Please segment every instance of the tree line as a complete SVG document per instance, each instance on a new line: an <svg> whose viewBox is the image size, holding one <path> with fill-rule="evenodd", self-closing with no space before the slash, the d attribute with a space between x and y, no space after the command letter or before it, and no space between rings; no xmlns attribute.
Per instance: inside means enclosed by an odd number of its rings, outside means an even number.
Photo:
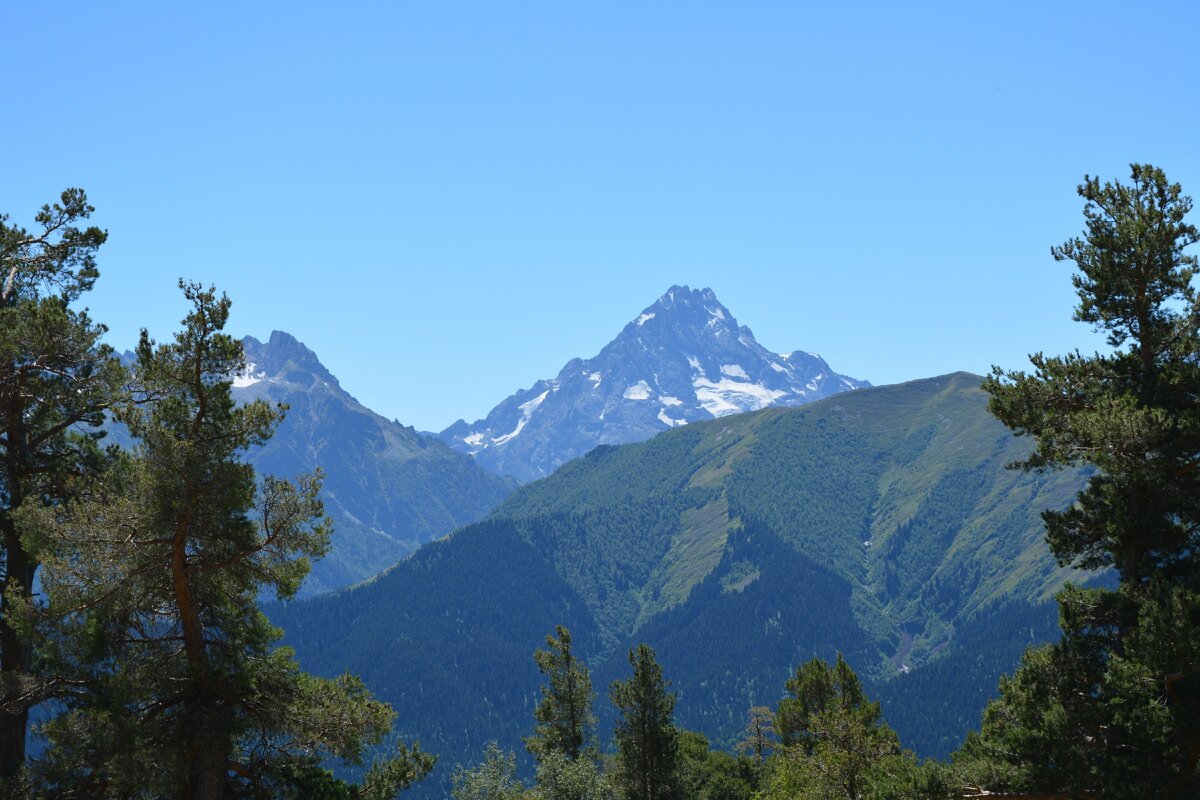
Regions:
<svg viewBox="0 0 1200 800"><path fill-rule="evenodd" d="M754 753L748 782L737 789L679 758L682 734L669 725L669 696L658 761L643 760L645 729L620 701L654 661L643 646L630 654L635 676L609 691L621 712L612 754L598 771L593 757L562 750L549 762L537 733L539 768L536 784L527 791L511 780L496 791L479 792L481 771L456 773L457 800L496 798L620 797L641 800L683 797L773 798L997 797L1089 800L1093 798L1199 798L1200 730L1200 302L1193 284L1200 262L1186 249L1200 242L1200 233L1186 219L1193 202L1155 166L1132 164L1129 184L1086 176L1077 193L1084 199L1085 231L1051 250L1054 259L1075 264L1076 319L1106 333L1110 353L1031 356L1033 373L996 369L984 383L992 413L1017 434L1035 439L1032 455L1012 468L1043 471L1079 466L1091 468L1090 478L1070 508L1043 512L1048 544L1060 565L1115 573L1115 586L1067 587L1058 596L1061 640L1027 650L1014 675L1000 679L999 696L986 707L982 725L946 763L920 763L904 752L840 654L834 666L816 659L797 668L777 709L752 708L743 749ZM555 769L582 762L590 781L587 792L559 793ZM490 775L504 775L505 755L493 747L482 769ZM556 693L553 680L538 714ZM697 773L709 776L701 785L688 782Z"/></svg>
<svg viewBox="0 0 1200 800"><path fill-rule="evenodd" d="M231 377L246 367L239 344L223 332L230 301L209 287L180 282L191 309L173 339L158 344L144 331L129 370L101 340L105 329L78 306L99 276L95 256L107 234L86 222L93 210L79 189L38 211L32 232L0 216L0 790L12 798L391 798L432 768L432 756L405 745L380 755L356 783L334 776L331 760L360 764L388 732L393 713L351 676L325 680L302 673L256 605L261 591L292 596L313 559L328 551L330 530L319 501L320 473L290 481L255 474L241 456L270 437L286 409L260 402L237 406L230 396ZM652 651L643 645L629 652L632 676L608 689L620 718L608 755L595 742L591 682L560 627L535 658L548 681L527 746L538 762L536 782L526 790L513 776L512 755L492 746L480 767L455 773L455 797L604 798L1039 796L1047 798L1200 798L1200 350L1200 304L1195 291L1197 229L1186 220L1193 202L1155 166L1133 164L1129 183L1083 180L1085 232L1052 249L1053 258L1075 264L1076 319L1106 333L1110 353L1031 356L1033 372L995 370L984 383L994 415L1037 445L1018 468L1039 471L1084 465L1092 474L1073 506L1044 514L1048 544L1060 564L1115 573L1112 588L1068 586L1059 596L1061 640L1029 651L986 709L982 725L946 764L918 762L900 746L844 659L799 665L776 709L752 708L740 758L720 753L673 725L674 698ZM131 448L104 447L101 429L110 417L130 430ZM27 751L34 708L38 747Z"/></svg>
<svg viewBox="0 0 1200 800"><path fill-rule="evenodd" d="M712 748L703 735L676 727L673 716L676 699L652 649L644 643L629 650L630 677L612 682L608 695L618 714L611 747L605 754L598 747L592 705L595 699L588 669L573 652L569 630L560 625L533 657L546 680L535 714L534 732L524 743L537 762L535 778L528 788L517 778L516 755L490 742L480 763L472 768L459 767L452 777L454 800L781 800L798 797L871 797L926 798L951 797L948 772L938 763L920 764L911 752L901 751L896 734L882 722L879 703L869 701L856 674L839 654L833 666L818 658L800 666L786 684L787 693L776 709L752 707L736 756Z"/></svg>
<svg viewBox="0 0 1200 800"><path fill-rule="evenodd" d="M234 404L230 378L246 368L240 343L223 332L231 302L211 288L179 282L190 308L179 333L158 344L143 330L132 368L127 369L100 339L106 330L77 305L97 279L96 253L107 233L84 223L93 211L83 191L72 189L37 213L33 232L0 217L0 458L0 530L3 534L0 616L0 795L7 798L387 798L427 773L433 758L414 747L400 746L376 760L357 784L335 778L326 763L333 759L357 764L388 732L393 714L351 676L323 680L299 671L290 651L273 646L280 635L257 608L261 591L292 597L309 568L329 547L330 526L321 509L319 472L293 481L257 475L241 456L270 438L286 409L263 402ZM129 429L131 448L103 447L103 426L110 417ZM36 751L30 753L30 711L39 708Z"/></svg>

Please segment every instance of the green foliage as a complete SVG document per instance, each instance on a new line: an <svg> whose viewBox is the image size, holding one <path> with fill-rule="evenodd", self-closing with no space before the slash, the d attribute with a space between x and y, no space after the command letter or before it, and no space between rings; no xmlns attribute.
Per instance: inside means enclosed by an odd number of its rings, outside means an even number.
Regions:
<svg viewBox="0 0 1200 800"><path fill-rule="evenodd" d="M1075 316L1107 331L1114 353L1085 357L1077 353L1063 357L1032 356L1035 374L996 370L986 385L994 414L1020 434L1034 436L1038 447L1023 465L1037 469L1084 462L1099 469L1073 507L1045 515L1050 544L1060 562L1119 569L1124 584L1138 584L1157 571L1196 571L1189 519L1200 513L1200 475L1193 468L1200 441L1195 399L1200 373L1194 354L1200 350L1200 306L1191 284L1198 260L1182 250L1200 239L1197 228L1183 221L1193 203L1154 166L1132 165L1131 185L1101 183L1090 177L1077 190L1085 200L1086 234L1052 250L1057 260L1074 260L1080 272L1073 277L1080 299Z"/></svg>
<svg viewBox="0 0 1200 800"><path fill-rule="evenodd" d="M634 674L625 681L614 681L610 687L610 697L620 716L614 734L618 760L617 782L627 800L673 800L681 797L678 757L678 732L674 725L673 716L676 698L671 692L652 651L646 644L640 644L627 655Z"/></svg>
<svg viewBox="0 0 1200 800"><path fill-rule="evenodd" d="M786 685L791 696L781 701L777 717L786 744L769 762L770 777L760 797L764 800L807 798L814 800L861 800L865 798L947 798L951 796L944 774L935 766L920 767L911 753L901 752L896 734L881 722L879 704L868 700L856 674L839 654L833 667L818 658L800 666Z"/></svg>
<svg viewBox="0 0 1200 800"><path fill-rule="evenodd" d="M1200 301L1192 285L1199 262L1183 250L1200 240L1198 229L1184 221L1193 203L1155 167L1133 164L1128 185L1086 177L1078 192L1085 200L1085 233L1052 250L1055 259L1074 261L1079 271L1073 278L1080 301L1074 316L1105 331L1114 352L1086 357L1078 353L1062 357L1032 356L1034 374L996 370L986 384L994 414L1019 434L1034 436L1038 447L1019 466L1036 471L1086 463L1096 470L1072 507L1045 512L1046 536L1059 563L1116 568L1120 580L1116 589L1066 589L1059 595L1062 642L1028 653L1014 677L1001 682L1001 697L988 708L981 733L971 738L956 759L969 778L989 788L1088 793L1110 797L1199 796L1200 697L1191 689L1200 679L1200 559L1196 536L1200 526L1200 401Z"/></svg>
<svg viewBox="0 0 1200 800"><path fill-rule="evenodd" d="M656 569L669 554L673 538L680 528L682 515L711 499L712 492L694 490L676 494L657 494L643 502L630 504L616 503L611 506L577 513L555 512L528 518L515 517L516 524L538 551L544 553L559 575L589 607L609 647L614 647L635 629L639 620L660 611L668 605L660 592L668 578Z"/></svg>
<svg viewBox="0 0 1200 800"><path fill-rule="evenodd" d="M681 726L703 732L724 747L731 748L741 737L747 707L775 701L792 665L818 654L832 656L840 646L859 659L870 659L878 654L869 636L859 626L852 608L852 584L806 557L759 521L748 519L742 529L731 534L716 569L692 591L687 601L651 620L637 632L654 647L662 662L670 665L674 686L686 688L676 715ZM758 575L735 592L725 590L730 574L744 580L748 563Z"/></svg>
<svg viewBox="0 0 1200 800"><path fill-rule="evenodd" d="M231 398L229 377L245 367L240 344L222 333L230 301L198 286L180 284L193 307L173 341L158 347L143 333L136 375L140 402L117 410L135 442L131 455L121 458L89 495L77 497L68 507L23 508L20 519L28 541L45 560L44 591L62 623L50 635L46 655L73 690L61 700L66 709L43 726L50 750L32 768L38 791L52 797L153 797L176 795L198 798L296 796L388 797L429 770L433 760L415 750L402 749L370 772L362 786L343 785L319 769L326 756L354 763L388 731L394 712L370 698L357 678L320 679L300 672L288 650L271 649L278 635L254 602L266 586L283 598L294 594L312 559L328 549L329 526L321 514L319 474L291 482L266 476L260 483L240 457L247 448L269 438L283 411L260 402L237 406Z"/></svg>
<svg viewBox="0 0 1200 800"><path fill-rule="evenodd" d="M601 773L596 761L590 758L570 759L561 751L549 751L540 761L537 768L535 785L523 795L528 800L616 800L617 794L608 776Z"/></svg>
<svg viewBox="0 0 1200 800"><path fill-rule="evenodd" d="M786 688L790 696L781 700L776 715L779 731L784 744L790 746L796 745L810 753L819 739L813 728L820 715L837 708L852 712L859 716L864 724L873 726L879 722L880 712L878 703L867 703L861 682L839 652L832 668L822 659L814 659L797 667L795 675L787 680Z"/></svg>
<svg viewBox="0 0 1200 800"><path fill-rule="evenodd" d="M94 255L108 235L97 227L79 227L93 212L82 189L67 189L56 204L43 206L35 218L36 228L31 233L0 214L0 782L14 780L23 765L29 707L59 691L54 677L35 665L35 629L43 622L34 618L33 587L39 567L38 557L22 540L16 516L22 505L61 506L107 464L97 445L105 410L118 399L125 372L100 339L106 329L74 306L99 278Z"/></svg>
<svg viewBox="0 0 1200 800"><path fill-rule="evenodd" d="M896 730L905 746L927 758L945 759L962 744L965 733L979 728L984 706L997 695L996 687L1002 675L1014 669L1026 648L1058 639L1057 610L1053 602L1034 604L1013 600L976 614L956 626L953 646L946 655L910 672L872 686L871 695L880 701L884 716Z"/></svg>
<svg viewBox="0 0 1200 800"><path fill-rule="evenodd" d="M1055 636L1041 607L1072 573L1056 568L1039 530L1040 510L1064 505L1083 482L1075 471L1031 476L1002 468L1029 451L988 414L977 376L957 375L845 394L798 409L775 409L689 425L640 444L602 448L515 492L491 517L427 546L379 578L346 592L268 609L307 669L328 676L353 671L399 711L404 730L451 761L461 761L493 739L514 748L528 732L541 678L528 656L558 623L570 628L576 655L588 662L595 686L626 677L626 651L640 641L652 645L680 693L676 722L729 750L740 740L748 706L775 705L794 665L842 651L886 705L889 723L923 755L945 755L975 726L1000 673L1017 663L1022 646ZM450 788L437 773L415 790L443 798ZM607 702L596 708L602 740L615 721ZM899 590L889 595L887 565L896 561ZM518 774L534 774L518 754Z"/></svg>
<svg viewBox="0 0 1200 800"><path fill-rule="evenodd" d="M596 652L598 636L586 606L509 521L482 522L424 547L381 577L347 592L297 603L268 606L271 620L285 631L284 642L296 648L304 668L329 677L350 670L397 709L402 734L413 737L452 765L482 751L487 741L496 738L515 748L528 733L542 678L530 654L545 643L546 631L561 623L572 631L573 653ZM439 799L450 792L448 769L439 769L413 791Z"/></svg>
<svg viewBox="0 0 1200 800"><path fill-rule="evenodd" d="M547 635L546 642L548 649L535 651L534 658L539 670L549 682L541 688L542 699L534 713L537 722L533 735L526 740L526 747L543 764L549 753L560 753L572 762L583 756L591 760L595 756L594 729L596 721L592 708L595 695L587 668L572 652L570 631L560 624L556 629L556 635Z"/></svg>
<svg viewBox="0 0 1200 800"><path fill-rule="evenodd" d="M761 766L755 759L743 756L734 756L720 750L710 749L708 740L701 734L684 730L680 735L680 781L682 789L682 797L692 800L750 800L759 786L762 771Z"/></svg>
<svg viewBox="0 0 1200 800"><path fill-rule="evenodd" d="M515 776L516 760L514 753L503 751L497 743L493 741L487 744L483 762L472 770L459 767L452 776L453 789L451 794L454 800L520 800L523 795L523 786Z"/></svg>

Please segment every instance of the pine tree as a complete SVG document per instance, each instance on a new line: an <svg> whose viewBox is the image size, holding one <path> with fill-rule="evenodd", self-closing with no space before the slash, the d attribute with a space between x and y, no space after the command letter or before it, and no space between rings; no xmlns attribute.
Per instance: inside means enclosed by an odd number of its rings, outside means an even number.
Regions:
<svg viewBox="0 0 1200 800"><path fill-rule="evenodd" d="M549 751L537 766L535 785L524 796L526 800L615 800L616 794L607 776L602 774L596 761L589 758L571 759L561 752Z"/></svg>
<svg viewBox="0 0 1200 800"><path fill-rule="evenodd" d="M582 755L594 756L595 718L591 708L595 697L587 667L573 655L571 635L568 629L561 625L556 627L556 635L546 636L547 650L535 650L534 658L540 672L548 679L548 684L542 687L542 699L535 711L536 727L533 735L526 740L527 749L541 762L549 752L561 753L574 762Z"/></svg>
<svg viewBox="0 0 1200 800"><path fill-rule="evenodd" d="M833 668L821 658L815 658L797 667L796 673L785 683L789 696L780 701L776 717L778 730L785 745L800 745L809 751L815 741L810 729L817 715L836 706L860 710L868 705L861 683L842 655L838 653ZM875 703L875 716L879 713Z"/></svg>
<svg viewBox="0 0 1200 800"><path fill-rule="evenodd" d="M775 748L776 743L774 739L775 729L775 716L767 706L754 706L749 709L749 720L743 732L743 739L734 747L738 752L749 753L754 753L756 760L761 764L764 760L767 753Z"/></svg>
<svg viewBox="0 0 1200 800"><path fill-rule="evenodd" d="M628 658L634 673L627 681L614 681L610 688L610 697L620 716L614 734L619 763L617 781L628 800L674 800L680 797L680 784L678 772L678 732L673 723L673 713L676 700L650 647L644 643L629 651Z"/></svg>
<svg viewBox="0 0 1200 800"><path fill-rule="evenodd" d="M99 342L105 330L74 305L99 278L94 255L107 236L99 227L79 227L93 212L82 189L64 190L58 204L42 206L33 233L8 222L8 215L0 215L0 463L0 701L0 784L13 779L23 768L29 707L60 689L48 676L35 674L32 591L40 562L23 540L15 518L23 504L62 505L70 495L69 485L99 470L104 463L96 444L103 413L118 397L124 374L109 348Z"/></svg>
<svg viewBox="0 0 1200 800"><path fill-rule="evenodd" d="M502 750L497 742L489 741L485 749L483 763L470 770L460 767L452 775L452 797L456 800L520 800L524 794L523 786L516 776L516 757L514 753Z"/></svg>
<svg viewBox="0 0 1200 800"><path fill-rule="evenodd" d="M176 797L187 800L288 796L388 797L430 769L430 757L407 748L371 771L361 787L351 788L330 776L321 763L326 755L357 762L367 745L381 741L393 716L389 708L372 700L355 678L324 680L300 673L287 649L271 649L279 634L258 609L257 598L267 588L283 599L295 593L311 559L326 552L330 530L319 501L320 475L301 476L296 483L267 476L259 483L241 453L270 436L284 409L260 402L237 406L230 395L230 376L245 368L240 344L222 332L230 301L196 285L180 283L192 308L175 340L157 347L144 332L138 348L137 381L142 401L119 411L135 442L132 454L121 460L90 497L77 499L67 510L32 510L21 518L47 559L45 591L66 621L52 641L52 655L63 672L74 671L76 692L65 700L67 711L45 725L51 749L36 771L42 790L59 797Z"/></svg>
<svg viewBox="0 0 1200 800"><path fill-rule="evenodd" d="M971 738L958 760L990 787L1049 792L1084 792L1111 797L1196 796L1200 741L1200 529L1200 304L1192 284L1199 262L1184 250L1200 240L1196 227L1185 221L1192 201L1156 167L1133 164L1129 185L1087 177L1077 191L1085 201L1085 233L1051 250L1056 260L1073 262L1079 270L1073 279L1079 299L1074 318L1106 332L1111 353L1057 357L1032 355L1033 373L995 371L985 384L993 414L1019 434L1033 436L1037 446L1021 467L1036 470L1083 464L1095 470L1073 507L1043 513L1050 547L1061 564L1117 571L1117 589L1068 587L1059 597L1063 641L1026 655L1017 675L1001 684L1001 697L987 709L982 734Z"/></svg>
<svg viewBox="0 0 1200 800"><path fill-rule="evenodd" d="M781 701L779 717L787 720L789 742L772 757L769 783L762 796L766 800L797 797L834 798L853 800L875 796L936 798L947 794L933 776L923 774L910 753L901 752L896 733L881 721L880 704L869 701L855 672L839 653L834 666L815 658L800 667L786 685L792 696Z"/></svg>

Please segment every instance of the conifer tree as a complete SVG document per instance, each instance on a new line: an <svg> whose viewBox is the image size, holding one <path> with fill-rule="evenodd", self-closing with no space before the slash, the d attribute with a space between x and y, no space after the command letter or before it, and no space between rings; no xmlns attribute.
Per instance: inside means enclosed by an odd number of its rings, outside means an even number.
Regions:
<svg viewBox="0 0 1200 800"><path fill-rule="evenodd" d="M755 706L748 709L749 720L743 732L743 739L734 747L738 752L747 753L753 753L757 761L761 764L764 760L767 753L775 748L776 743L774 739L775 729L775 716L767 706Z"/></svg>
<svg viewBox="0 0 1200 800"><path fill-rule="evenodd" d="M614 681L610 687L610 697L620 716L614 734L619 763L617 782L628 800L675 800L681 797L678 764L679 735L672 719L676 697L667 690L669 686L651 648L645 644L629 651L628 658L634 674L625 681Z"/></svg>
<svg viewBox="0 0 1200 800"><path fill-rule="evenodd" d="M94 256L107 234L96 226L80 227L94 210L81 189L67 189L56 204L43 206L36 216L36 228L29 232L0 214L0 784L12 781L24 764L29 707L56 690L48 676L35 674L34 636L29 615L39 560L22 540L15 513L25 504L61 505L69 497L69 484L96 471L104 464L96 444L104 412L118 397L124 374L109 348L99 342L105 330L75 305L99 277Z"/></svg>
<svg viewBox="0 0 1200 800"><path fill-rule="evenodd" d="M535 711L536 727L533 735L526 740L527 749L541 762L549 752L559 752L574 762L582 755L594 756L595 722L592 706L595 696L587 667L573 654L571 636L568 629L561 625L556 627L555 635L546 636L547 650L535 650L534 658L540 671L549 681L541 690L542 699Z"/></svg>
<svg viewBox="0 0 1200 800"><path fill-rule="evenodd" d="M521 800L524 794L524 788L516 776L516 757L514 753L502 750L497 742L489 741L485 749L483 762L470 770L461 767L457 768L451 778L453 787L451 794L454 800Z"/></svg>
<svg viewBox="0 0 1200 800"><path fill-rule="evenodd" d="M1106 333L1112 352L1058 357L1033 354L1034 373L995 371L985 384L993 414L1019 434L1033 436L1037 446L1021 467L1037 470L1084 464L1094 472L1071 508L1043 513L1050 547L1061 564L1116 571L1117 589L1068 587L1059 597L1063 641L1027 654L1015 676L1001 683L1001 697L987 709L982 733L972 737L958 759L977 782L996 788L1118 797L1195 796L1200 755L1200 463L1200 303L1193 285L1198 259L1184 250L1200 240L1197 229L1185 220L1193 202L1155 166L1133 164L1129 184L1105 183L1088 176L1081 185L1086 231L1051 251L1056 260L1074 262L1079 272L1073 277L1079 300L1074 317Z"/></svg>
<svg viewBox="0 0 1200 800"><path fill-rule="evenodd" d="M837 706L858 710L869 706L858 677L839 651L833 668L821 658L815 658L797 667L795 675L787 680L786 688L790 696L780 701L776 717L778 730L785 745L800 745L809 751L815 741L810 730L812 722L819 714ZM878 705L874 704L873 724L879 713Z"/></svg>
<svg viewBox="0 0 1200 800"><path fill-rule="evenodd" d="M387 732L393 715L389 708L372 700L355 678L324 680L300 673L287 649L271 649L278 636L255 602L265 588L284 598L295 593L311 559L326 552L330 530L319 501L320 475L304 475L295 482L267 476L259 483L241 453L269 437L284 412L261 401L237 406L230 395L230 377L245 368L240 344L222 332L230 301L194 284L180 284L192 307L174 341L157 346L143 332L135 375L142 402L119 410L135 442L131 456L121 460L90 495L64 509L42 508L23 512L22 521L48 563L44 589L65 620L51 644L60 670L74 672L76 691L64 700L68 710L45 725L51 749L35 767L41 791L56 797L216 799L230 797L388 797L429 770L431 758L403 747L394 759L376 765L360 787L349 787L322 768L327 755L354 762Z"/></svg>
<svg viewBox="0 0 1200 800"><path fill-rule="evenodd" d="M911 754L900 750L897 734L882 722L880 704L868 699L855 672L839 653L833 667L821 659L813 659L800 667L786 685L791 696L781 701L778 718L788 725L788 743L773 757L768 784L762 795L765 800L804 797L858 800L869 797L908 797L937 798L949 795L938 776L919 767Z"/></svg>

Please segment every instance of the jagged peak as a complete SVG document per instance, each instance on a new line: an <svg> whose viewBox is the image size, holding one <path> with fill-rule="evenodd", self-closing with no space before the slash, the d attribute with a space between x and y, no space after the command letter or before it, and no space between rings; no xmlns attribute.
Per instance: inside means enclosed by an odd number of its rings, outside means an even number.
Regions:
<svg viewBox="0 0 1200 800"><path fill-rule="evenodd" d="M691 317L716 320L720 323L726 323L736 331L738 325L731 313L719 300L711 288L693 289L686 285L673 285L651 305L645 308L641 314L632 321L633 326L640 327L660 316L667 318Z"/></svg>
<svg viewBox="0 0 1200 800"><path fill-rule="evenodd" d="M654 305L665 308L676 306L720 304L711 288L692 289L685 284L672 286L658 298Z"/></svg>
<svg viewBox="0 0 1200 800"><path fill-rule="evenodd" d="M273 329L268 341L264 344L252 336L244 336L243 343L247 361L253 363L268 375L275 375L289 366L311 373L321 380L340 388L338 381L320 361L316 354L302 342L288 332Z"/></svg>

